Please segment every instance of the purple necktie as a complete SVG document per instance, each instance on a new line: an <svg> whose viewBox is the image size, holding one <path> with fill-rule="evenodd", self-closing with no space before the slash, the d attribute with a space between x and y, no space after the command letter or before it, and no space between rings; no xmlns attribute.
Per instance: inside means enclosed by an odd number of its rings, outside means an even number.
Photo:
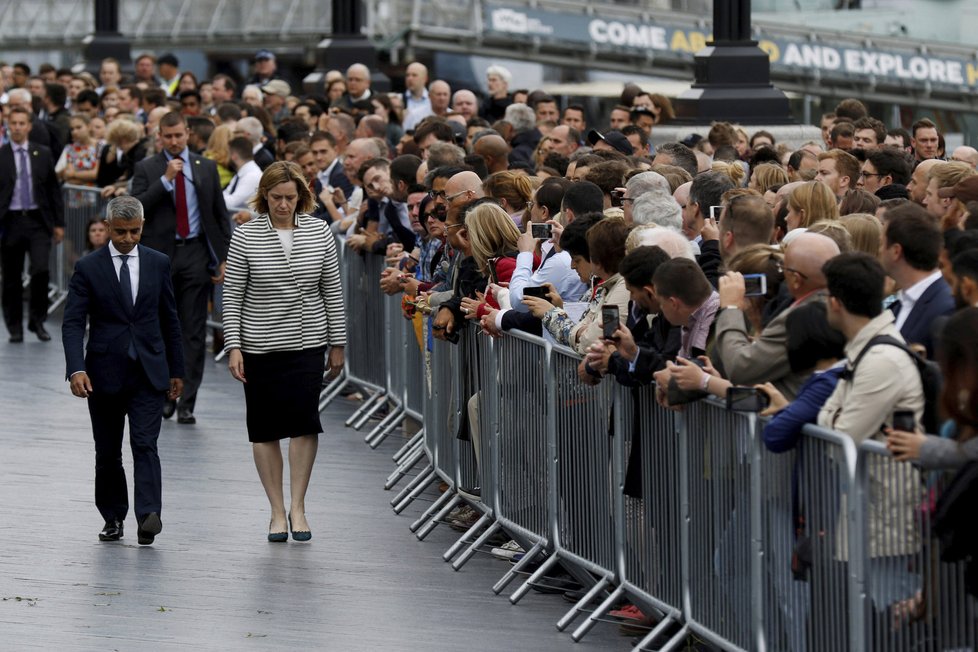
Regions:
<svg viewBox="0 0 978 652"><path fill-rule="evenodd" d="M22 210L29 210L31 207L31 177L28 165L27 153L26 148L19 148L20 162L20 169L19 173L20 181L20 201Z"/></svg>

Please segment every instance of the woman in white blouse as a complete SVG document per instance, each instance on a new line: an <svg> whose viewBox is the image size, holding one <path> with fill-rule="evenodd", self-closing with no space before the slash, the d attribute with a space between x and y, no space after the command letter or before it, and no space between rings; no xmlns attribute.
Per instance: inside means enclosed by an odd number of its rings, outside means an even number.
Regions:
<svg viewBox="0 0 978 652"><path fill-rule="evenodd" d="M314 206L314 199L301 170L295 163L275 162L263 172L257 193L251 203L259 217L238 227L233 234L228 256L224 290L224 341L232 376L244 384L247 410L247 426L257 469L272 509L268 541L286 542L290 529L294 541L308 541L311 537L304 500L318 446L318 432L322 432L318 404L325 366L333 377L343 368L346 336L343 299L335 239L326 223L307 214ZM283 462L280 440L289 437L290 510L284 509Z"/></svg>

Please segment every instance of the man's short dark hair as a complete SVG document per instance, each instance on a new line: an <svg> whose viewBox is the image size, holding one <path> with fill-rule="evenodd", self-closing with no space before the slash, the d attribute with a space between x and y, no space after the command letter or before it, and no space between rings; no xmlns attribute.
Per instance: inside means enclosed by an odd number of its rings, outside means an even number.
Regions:
<svg viewBox="0 0 978 652"><path fill-rule="evenodd" d="M826 305L821 302L809 302L790 311L786 320L787 340L786 344L789 366L794 373L810 372L820 361L830 359L841 359L845 357L846 339L842 333L832 328L828 323Z"/></svg>
<svg viewBox="0 0 978 652"><path fill-rule="evenodd" d="M635 249L624 257L621 262L618 270L628 285L637 288L652 285L655 272L658 266L669 260L669 255L658 246L643 246Z"/></svg>
<svg viewBox="0 0 978 652"><path fill-rule="evenodd" d="M604 207L604 193L596 184L586 181L581 181L575 183L566 190L562 202L562 208L571 210L576 217L586 213L596 212L601 213Z"/></svg>
<svg viewBox="0 0 978 652"><path fill-rule="evenodd" d="M251 141L248 137L240 136L234 138L230 141L228 146L230 152L234 153L245 162L248 161L253 160L253 146Z"/></svg>
<svg viewBox="0 0 978 652"><path fill-rule="evenodd" d="M186 119L179 111L170 111L162 116L159 123L160 130L166 127L172 127L180 125L187 125Z"/></svg>
<svg viewBox="0 0 978 652"><path fill-rule="evenodd" d="M624 185L624 175L628 171L630 166L624 161L607 161L595 165L589 168L587 175L587 181L593 183L599 187L604 194L610 195L611 191Z"/></svg>
<svg viewBox="0 0 978 652"><path fill-rule="evenodd" d="M897 137L901 138L904 148L911 146L912 137L909 131L901 127L891 129L887 131L887 136Z"/></svg>
<svg viewBox="0 0 978 652"><path fill-rule="evenodd" d="M966 277L978 284L978 249L971 249L962 252L955 256L951 262L953 274L959 278Z"/></svg>
<svg viewBox="0 0 978 652"><path fill-rule="evenodd" d="M940 227L924 208L914 203L909 204L887 211L887 220L885 234L885 243L887 247L897 244L901 245L903 257L912 268L924 271L931 271L937 268L940 252L943 245L943 238Z"/></svg>
<svg viewBox="0 0 978 652"><path fill-rule="evenodd" d="M49 101L60 109L64 107L67 99L67 92L65 86L56 82L45 82L45 91Z"/></svg>
<svg viewBox="0 0 978 652"><path fill-rule="evenodd" d="M698 173L698 163L695 153L689 147L677 142L670 142L657 147L657 154L668 154L673 160L672 164L682 168L689 172L691 176L696 177Z"/></svg>
<svg viewBox="0 0 978 652"><path fill-rule="evenodd" d="M215 127L214 123L207 117L199 116L190 116L187 121L190 129L203 143L207 143L211 136Z"/></svg>
<svg viewBox="0 0 978 652"><path fill-rule="evenodd" d="M866 158L875 168L878 174L882 176L891 175L894 184L906 185L909 183L911 175L911 164L904 152L900 149L886 147L867 152Z"/></svg>
<svg viewBox="0 0 978 652"><path fill-rule="evenodd" d="M560 177L564 177L566 175L569 164L569 158L559 153L551 151L547 154L542 163L541 168L549 168L554 170Z"/></svg>
<svg viewBox="0 0 978 652"><path fill-rule="evenodd" d="M574 185L572 181L562 178L547 178L539 187L536 192L534 201L540 206L548 209L551 218L560 212L563 199L567 189Z"/></svg>
<svg viewBox="0 0 978 652"><path fill-rule="evenodd" d="M654 274L653 280L656 296L663 298L677 297L684 305L691 307L699 306L708 299L713 290L708 280L700 267L695 261L685 258L674 258L659 265Z"/></svg>
<svg viewBox="0 0 978 652"><path fill-rule="evenodd" d="M918 130L924 128L928 128L937 129L937 126L931 119L924 117L912 124L911 132L914 139L915 138Z"/></svg>
<svg viewBox="0 0 978 652"><path fill-rule="evenodd" d="M958 255L966 251L978 249L978 231L972 230L962 230L952 229L944 232L944 246L947 251L948 258L952 260Z"/></svg>
<svg viewBox="0 0 978 652"><path fill-rule="evenodd" d="M836 123L832 128L830 132L830 139L833 143L841 137L844 138L853 138L855 131L852 122L846 121L836 122Z"/></svg>
<svg viewBox="0 0 978 652"><path fill-rule="evenodd" d="M237 85L235 81L228 75L223 73L219 73L214 76L211 81L212 83L221 80L224 82L224 87L234 95L237 89Z"/></svg>
<svg viewBox="0 0 978 652"><path fill-rule="evenodd" d="M466 168L455 166L445 166L441 167L438 167L428 172L425 178L425 185L430 188L433 184L434 180L442 178L449 179L457 174L466 171Z"/></svg>
<svg viewBox="0 0 978 652"><path fill-rule="evenodd" d="M131 99L141 102L143 98L143 92L141 88L137 85L133 84L125 84L119 90L125 90L128 92Z"/></svg>
<svg viewBox="0 0 978 652"><path fill-rule="evenodd" d="M368 170L377 167L382 167L390 170L391 160L384 158L378 157L367 160L363 163L358 170L357 175L361 183Z"/></svg>
<svg viewBox="0 0 978 652"><path fill-rule="evenodd" d="M21 62L15 62L12 67L16 70L20 70L24 75L29 76L31 75L31 69L27 63Z"/></svg>
<svg viewBox="0 0 978 652"><path fill-rule="evenodd" d="M877 258L861 252L853 252L836 256L825 263L822 270L827 282L828 294L840 302L850 314L870 318L874 318L882 313L883 305L884 285L886 274Z"/></svg>
<svg viewBox="0 0 978 652"><path fill-rule="evenodd" d="M83 103L87 103L94 107L98 107L100 103L100 97L94 90L86 89L78 93L75 100L76 105L79 105Z"/></svg>
<svg viewBox="0 0 978 652"><path fill-rule="evenodd" d="M576 216L574 221L565 228L560 239L560 248L571 256L581 256L590 262L590 252L587 237L587 232L604 218L601 212L591 212Z"/></svg>
<svg viewBox="0 0 978 652"><path fill-rule="evenodd" d="M420 123L416 128L414 134L414 142L419 145L427 139L429 135L434 134L436 140L455 144L454 131L450 125L445 120L438 118L427 118Z"/></svg>
<svg viewBox="0 0 978 652"><path fill-rule="evenodd" d="M14 106L8 110L9 115L18 114L22 114L27 116L29 122L33 123L34 119L34 115L30 109L26 107L22 106Z"/></svg>
<svg viewBox="0 0 978 652"><path fill-rule="evenodd" d="M840 120L844 119L853 122L868 115L868 111L864 103L857 99L851 98L846 98L839 102L835 110L836 118Z"/></svg>
<svg viewBox="0 0 978 652"><path fill-rule="evenodd" d="M151 88L143 91L143 102L151 105L154 107L166 106L166 94L161 88Z"/></svg>
<svg viewBox="0 0 978 652"><path fill-rule="evenodd" d="M194 89L189 89L179 93L179 100L182 102L186 98L191 97L196 98L199 105L202 100L200 93Z"/></svg>
<svg viewBox="0 0 978 652"><path fill-rule="evenodd" d="M627 137L631 135L638 135L640 143L642 149L646 148L649 142L648 136L645 130L635 125L625 125L620 130L623 135Z"/></svg>
<svg viewBox="0 0 978 652"><path fill-rule="evenodd" d="M402 181L408 184L414 184L418 169L423 161L415 155L407 154L396 157L392 160L390 166L391 178L394 183Z"/></svg>
<svg viewBox="0 0 978 652"><path fill-rule="evenodd" d="M241 109L238 104L231 102L225 102L218 105L216 113L218 118L224 123L241 119Z"/></svg>
<svg viewBox="0 0 978 652"><path fill-rule="evenodd" d="M709 217L710 206L722 204L722 195L729 190L733 189L735 185L728 175L719 171L707 171L694 177L689 193L689 202L698 204L701 214L705 217Z"/></svg>
<svg viewBox="0 0 978 652"><path fill-rule="evenodd" d="M720 223L720 232L732 232L737 246L742 248L755 244L770 244L775 222L773 212L761 196L749 195L739 195L729 201Z"/></svg>

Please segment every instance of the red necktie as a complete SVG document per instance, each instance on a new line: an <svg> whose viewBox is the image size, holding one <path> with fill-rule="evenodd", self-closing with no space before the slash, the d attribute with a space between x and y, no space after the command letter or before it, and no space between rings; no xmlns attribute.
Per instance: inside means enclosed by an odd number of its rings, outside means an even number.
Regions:
<svg viewBox="0 0 978 652"><path fill-rule="evenodd" d="M185 240L190 235L189 217L187 205L185 183L183 172L177 174L175 181L176 227L177 236Z"/></svg>

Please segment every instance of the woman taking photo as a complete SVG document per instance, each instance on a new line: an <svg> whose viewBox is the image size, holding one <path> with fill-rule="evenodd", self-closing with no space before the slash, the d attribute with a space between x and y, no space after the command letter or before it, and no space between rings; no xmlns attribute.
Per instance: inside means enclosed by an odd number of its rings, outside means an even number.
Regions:
<svg viewBox="0 0 978 652"><path fill-rule="evenodd" d="M346 336L343 299L335 240L326 223L309 215L316 203L298 165L288 162L275 162L264 171L252 207L259 216L237 228L233 234L228 256L224 290L224 334L231 375L244 384L247 412L246 420L256 466L271 507L268 541L286 542L290 530L295 541L308 541L312 536L306 517L304 500L318 446L318 432L322 432L318 402L328 350L328 372L332 378L343 368ZM279 440L289 438L290 510L285 509L283 487L283 457Z"/></svg>

